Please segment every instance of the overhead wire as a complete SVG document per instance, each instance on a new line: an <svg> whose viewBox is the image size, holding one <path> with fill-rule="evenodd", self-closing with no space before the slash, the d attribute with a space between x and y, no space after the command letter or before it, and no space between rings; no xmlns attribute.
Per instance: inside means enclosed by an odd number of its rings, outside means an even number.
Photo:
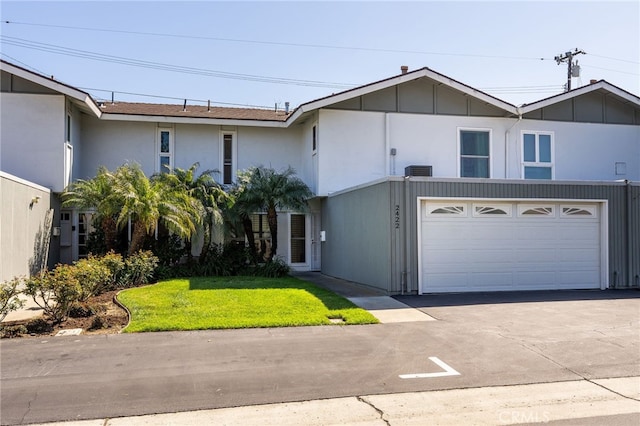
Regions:
<svg viewBox="0 0 640 426"><path fill-rule="evenodd" d="M115 63L151 69L206 76L240 80L293 85L327 88L350 88L356 85L354 84L295 79L247 74L235 73L169 64L123 57L76 49L14 37L4 35L0 35L0 39L4 44L57 54L105 62Z"/></svg>
<svg viewBox="0 0 640 426"><path fill-rule="evenodd" d="M536 57L524 57L500 55L490 55L448 52L438 52L414 50L379 48L356 46L345 46L286 42L263 40L256 40L193 35L135 31L129 30L123 30L59 25L12 21L6 20L2 22L7 24L44 27L85 31L114 33L149 36L202 40L242 43L268 45L274 45L310 48L348 50L390 53L401 53L430 55L469 57L503 59L530 60L552 60L552 58Z"/></svg>

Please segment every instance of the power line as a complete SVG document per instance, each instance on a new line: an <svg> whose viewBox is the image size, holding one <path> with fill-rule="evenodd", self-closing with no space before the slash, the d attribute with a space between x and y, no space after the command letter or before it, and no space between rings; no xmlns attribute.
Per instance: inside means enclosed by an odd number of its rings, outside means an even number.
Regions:
<svg viewBox="0 0 640 426"><path fill-rule="evenodd" d="M129 58L70 48L13 37L0 35L0 39L3 43L14 46L56 54L94 60L97 61L114 63L150 69L213 77L231 79L279 84L294 85L327 88L340 88L347 89L355 86L354 84L294 79L275 77L236 73L175 65Z"/></svg>
<svg viewBox="0 0 640 426"><path fill-rule="evenodd" d="M6 24L45 27L80 31L101 32L148 36L177 38L228 42L254 44L297 47L326 49L349 50L389 53L398 53L443 56L467 57L524 60L551 60L551 58L535 57L524 57L500 55L488 55L461 53L392 49L377 48L357 46L344 46L317 44L312 44L243 39L177 34L110 29L68 26L49 24L9 21L2 21Z"/></svg>

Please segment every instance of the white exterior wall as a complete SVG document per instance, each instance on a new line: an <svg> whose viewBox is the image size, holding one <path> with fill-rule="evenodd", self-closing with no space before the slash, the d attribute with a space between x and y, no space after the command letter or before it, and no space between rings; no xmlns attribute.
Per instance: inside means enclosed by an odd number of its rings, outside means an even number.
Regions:
<svg viewBox="0 0 640 426"><path fill-rule="evenodd" d="M154 166L156 162L155 143L157 125L153 123L109 121L97 119L84 115L82 126L82 136L83 144L81 156L81 178L86 179L94 177L99 166L105 166L111 171L128 161L139 163L146 174L150 175L155 172Z"/></svg>
<svg viewBox="0 0 640 426"><path fill-rule="evenodd" d="M411 165L432 165L434 178L459 178L459 130L464 129L490 130L491 134L490 143L490 179L522 179L522 131L540 131L553 133L553 157L555 180L613 181L623 179L640 180L640 126L529 120L519 120L515 118L499 118L329 110L320 110L319 131L319 174L318 195L326 195L332 192L366 183L388 175L403 176L405 167ZM626 163L626 174L616 174L616 163ZM396 151L395 157L389 154L394 147Z"/></svg>
<svg viewBox="0 0 640 426"><path fill-rule="evenodd" d="M260 165L273 168L279 172L289 166L295 168L297 175L309 185L308 177L300 174L302 164L301 141L301 130L297 127L286 129L250 127L238 127L237 136L238 170L243 170L249 167Z"/></svg>
<svg viewBox="0 0 640 426"><path fill-rule="evenodd" d="M517 120L497 118L410 114L389 114L389 148L396 148L395 167L393 167L394 159L389 155L391 175L404 176L405 167L411 165L432 165L434 177L452 178L459 177L458 133L462 129L490 130L490 178L505 178L505 133Z"/></svg>
<svg viewBox="0 0 640 426"><path fill-rule="evenodd" d="M535 131L552 132L554 137L555 173L555 180L588 180L609 181L625 179L636 181L640 180L640 126L612 124L582 123L533 120L522 120L511 130L509 138L509 147L510 157L509 178L522 179L522 131ZM626 174L616 175L615 162L626 162Z"/></svg>
<svg viewBox="0 0 640 426"><path fill-rule="evenodd" d="M64 95L44 95L9 93L1 93L0 98L0 170L51 189L55 192L61 192L64 188L64 162L66 113Z"/></svg>
<svg viewBox="0 0 640 426"><path fill-rule="evenodd" d="M174 141L174 166L183 169L187 169L197 162L201 164L195 173L198 174L206 170L222 170L222 166L220 152L220 126L179 124L175 126ZM221 182L222 175L217 173L212 176L217 182Z"/></svg>
<svg viewBox="0 0 640 426"><path fill-rule="evenodd" d="M325 195L346 188L381 178L386 176L385 150L385 113L341 111L333 110L321 110L319 114L318 169L319 178L317 191L317 195Z"/></svg>

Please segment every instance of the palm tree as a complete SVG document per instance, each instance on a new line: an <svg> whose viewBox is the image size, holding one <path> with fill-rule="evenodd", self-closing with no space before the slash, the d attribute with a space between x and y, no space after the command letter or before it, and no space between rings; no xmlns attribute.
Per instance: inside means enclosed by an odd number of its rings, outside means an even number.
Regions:
<svg viewBox="0 0 640 426"><path fill-rule="evenodd" d="M212 176L217 171L211 170L206 170L196 177L196 172L199 166L199 162L195 162L189 169L173 168L170 173L166 173L155 175L154 178L162 181L169 186L178 189L186 191L188 195L198 201L204 214L201 228L198 230L202 232L204 239L203 246L199 257L204 261L209 250L216 229L222 226L223 222L222 214L220 206L226 204L228 196ZM191 257L191 248L192 244L191 239L186 240L187 254Z"/></svg>
<svg viewBox="0 0 640 426"><path fill-rule="evenodd" d="M115 218L116 213L120 210L120 207L114 198L114 176L103 166L99 167L95 177L88 180L79 180L73 183L66 188L62 195L64 207L73 207L86 210L96 209L96 219L99 223L104 234L106 249L108 251L115 249L116 245L117 230Z"/></svg>
<svg viewBox="0 0 640 426"><path fill-rule="evenodd" d="M266 168L259 165L239 174L240 185L243 189L237 201L241 202L245 211L266 211L268 224L271 236L271 252L267 258L267 262L271 261L277 253L278 242L277 237L277 211L285 209L299 211L304 211L307 207L307 200L312 196L312 192L306 184L295 175L295 170L290 167L279 173L272 168Z"/></svg>
<svg viewBox="0 0 640 426"><path fill-rule="evenodd" d="M168 185L164 179L149 179L144 173L139 165L134 163L121 166L114 173L115 178L114 195L122 207L117 217L117 224L120 229L127 225L130 219L133 224L133 233L129 249L129 254L133 254L142 248L145 237L153 233L159 221L166 225L167 229L182 238L188 239L195 231L197 226L200 222L202 210L198 202L186 192L184 188Z"/></svg>

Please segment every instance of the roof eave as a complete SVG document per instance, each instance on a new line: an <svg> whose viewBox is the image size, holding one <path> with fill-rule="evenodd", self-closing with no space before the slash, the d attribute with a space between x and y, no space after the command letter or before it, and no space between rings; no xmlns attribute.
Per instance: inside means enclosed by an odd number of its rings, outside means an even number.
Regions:
<svg viewBox="0 0 640 426"><path fill-rule="evenodd" d="M45 77L41 75L9 63L5 61L0 61L0 69L4 70L10 73L52 90L60 93L85 106L85 107L99 118L102 112L95 101L91 97L89 94L66 84L58 82L50 78Z"/></svg>
<svg viewBox="0 0 640 426"><path fill-rule="evenodd" d="M220 118L190 117L159 115L125 114L103 112L100 119L111 121L157 122L183 124L197 124L220 125L255 127L263 127L282 128L287 127L287 123L282 121L251 119L232 119Z"/></svg>

